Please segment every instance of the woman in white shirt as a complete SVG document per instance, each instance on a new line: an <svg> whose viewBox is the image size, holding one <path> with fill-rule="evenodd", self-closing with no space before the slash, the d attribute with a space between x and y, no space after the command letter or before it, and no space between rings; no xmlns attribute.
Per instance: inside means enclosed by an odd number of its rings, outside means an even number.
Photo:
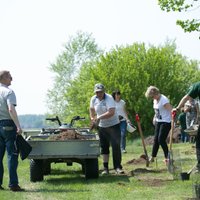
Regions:
<svg viewBox="0 0 200 200"><path fill-rule="evenodd" d="M168 159L168 148L166 140L169 132L171 128L171 113L172 107L170 103L168 98L162 94L160 92L158 88L154 86L149 86L145 94L146 97L148 98L152 98L153 100L153 106L155 113L153 120L153 122L155 125L155 134L153 147L152 152L152 157L150 158L150 162L154 162L154 161L156 157L160 146L162 147L164 154L164 160L167 165Z"/></svg>
<svg viewBox="0 0 200 200"><path fill-rule="evenodd" d="M113 92L112 95L115 101L116 107L116 111L119 117L120 122L121 138L121 149L122 153L126 153L127 152L126 149L126 139L127 127L127 123L130 123L130 119L129 121L126 110L125 105L126 104L124 100L121 99L121 94L119 90L117 90Z"/></svg>

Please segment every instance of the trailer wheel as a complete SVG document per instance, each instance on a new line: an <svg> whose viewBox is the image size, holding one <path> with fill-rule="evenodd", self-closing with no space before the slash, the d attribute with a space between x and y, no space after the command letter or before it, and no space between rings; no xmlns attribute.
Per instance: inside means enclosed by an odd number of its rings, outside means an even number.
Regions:
<svg viewBox="0 0 200 200"><path fill-rule="evenodd" d="M95 159L86 159L85 162L85 166L84 164L85 168L85 178L88 179L94 179L99 177L99 169L98 164L98 160L97 158Z"/></svg>
<svg viewBox="0 0 200 200"><path fill-rule="evenodd" d="M49 175L51 172L51 162L47 160L43 160L43 175Z"/></svg>
<svg viewBox="0 0 200 200"><path fill-rule="evenodd" d="M32 182L43 181L43 160L37 160L31 159L30 162L30 181Z"/></svg>
<svg viewBox="0 0 200 200"><path fill-rule="evenodd" d="M81 164L82 172L84 175L85 173L85 163L83 163Z"/></svg>

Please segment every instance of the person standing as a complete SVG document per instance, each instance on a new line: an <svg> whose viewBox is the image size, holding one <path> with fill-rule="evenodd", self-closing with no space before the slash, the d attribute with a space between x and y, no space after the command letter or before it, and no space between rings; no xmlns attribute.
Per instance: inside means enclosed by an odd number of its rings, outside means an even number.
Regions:
<svg viewBox="0 0 200 200"><path fill-rule="evenodd" d="M25 191L18 184L18 177L17 173L18 161L18 151L17 151L15 143L17 134L21 134L22 132L18 118L17 113L15 109L16 103L16 97L14 91L9 88L10 84L11 86L12 77L9 71L3 70L4 71L0 71L0 190L1 190L5 189L2 187L4 170L3 161L5 151L7 151L8 168L9 176L9 186L10 190L15 192L20 191Z"/></svg>
<svg viewBox="0 0 200 200"><path fill-rule="evenodd" d="M116 106L116 110L120 121L121 139L121 149L122 153L127 153L126 148L126 139L127 127L127 123L130 123L130 119L129 121L125 106L126 103L125 102L122 98L121 100L121 94L119 90L117 90L113 92L112 95L115 101Z"/></svg>
<svg viewBox="0 0 200 200"><path fill-rule="evenodd" d="M174 111L179 111L181 107L183 107L185 103L189 100L199 98L200 100L200 81L198 82L197 82L193 84L189 87L188 91L185 96L183 96L179 103L177 107L172 110ZM196 139L196 149L197 165L197 171L200 172L200 125L198 128Z"/></svg>
<svg viewBox="0 0 200 200"><path fill-rule="evenodd" d="M95 85L94 89L95 95L91 97L90 104L90 115L91 123L94 124L98 123L98 132L100 140L101 152L101 153L103 157L103 165L104 169L101 175L105 175L109 174L109 153L110 155L109 149L110 143L112 147L113 165L113 166L117 174L121 174L125 172L122 169L121 160L120 139L121 137L119 121L118 116L115 110L115 102L112 96L106 93L105 92L105 88L103 84L99 83Z"/></svg>
<svg viewBox="0 0 200 200"><path fill-rule="evenodd" d="M187 129L189 129L193 128L193 124L198 124L199 108L197 101L194 99L188 99L190 100L186 101L185 106L184 104L186 115L186 121Z"/></svg>
<svg viewBox="0 0 200 200"><path fill-rule="evenodd" d="M184 144L184 142L188 142L189 141L189 137L187 133L186 134L185 129L187 129L186 122L186 113L184 107L181 108L181 112L178 116L178 120L177 123L180 124L181 138L181 140Z"/></svg>
<svg viewBox="0 0 200 200"><path fill-rule="evenodd" d="M170 103L169 104L169 100L165 95L161 94L158 88L154 86L149 86L151 87L148 87L146 92L145 95L148 98L152 98L153 100L153 106L155 114L153 120L153 124L155 125L155 129L154 142L152 150L152 156L149 161L153 163L156 157L160 146L162 147L164 154L164 161L166 165L168 161L168 146L166 140L168 135L171 128L171 113L172 107Z"/></svg>

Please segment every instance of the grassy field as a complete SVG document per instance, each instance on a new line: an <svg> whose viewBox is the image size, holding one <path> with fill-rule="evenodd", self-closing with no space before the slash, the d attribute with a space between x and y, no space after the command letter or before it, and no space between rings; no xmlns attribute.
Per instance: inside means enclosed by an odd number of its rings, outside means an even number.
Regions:
<svg viewBox="0 0 200 200"><path fill-rule="evenodd" d="M110 175L106 176L101 176L97 179L93 180L85 180L81 172L81 166L75 163L71 166L67 166L63 163L51 165L52 169L51 175L45 176L44 181L35 183L30 182L29 165L29 160L23 161L19 160L19 165L18 172L20 184L26 190L25 192L15 193L8 190L8 177L6 157L4 161L5 167L4 181L3 185L5 189L4 191L0 191L0 200L6 200L10 199L17 200L61 200L72 199L87 200L119 200L123 199L130 200L134 199L138 200L147 199L158 199L167 200L165 199L175 200L192 199L193 195L192 180L184 181L179 179L175 180L172 174L169 173L163 161L163 153L161 149L159 149L158 157L156 162L152 164L147 168L144 160L140 159L140 157L143 153L143 149L140 140L136 140L132 143L129 143L127 149L127 153L123 155L123 167L125 171L125 175L116 175L112 169ZM172 145L174 153L179 152L178 156L174 157L176 160L181 161L182 167L182 171L187 171L194 165L196 161L194 144L189 143L185 144L180 143ZM99 161L99 168L102 169L102 159L100 156ZM147 149L150 154L152 146L148 144ZM112 168L112 159L110 163L110 168Z"/></svg>

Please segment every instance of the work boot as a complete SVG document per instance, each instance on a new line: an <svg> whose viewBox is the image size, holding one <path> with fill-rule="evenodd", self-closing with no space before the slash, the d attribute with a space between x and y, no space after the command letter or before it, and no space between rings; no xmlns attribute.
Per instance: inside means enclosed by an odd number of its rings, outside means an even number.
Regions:
<svg viewBox="0 0 200 200"><path fill-rule="evenodd" d="M16 192L22 192L26 190L22 188L18 185L14 186L11 186L10 189L11 191Z"/></svg>

